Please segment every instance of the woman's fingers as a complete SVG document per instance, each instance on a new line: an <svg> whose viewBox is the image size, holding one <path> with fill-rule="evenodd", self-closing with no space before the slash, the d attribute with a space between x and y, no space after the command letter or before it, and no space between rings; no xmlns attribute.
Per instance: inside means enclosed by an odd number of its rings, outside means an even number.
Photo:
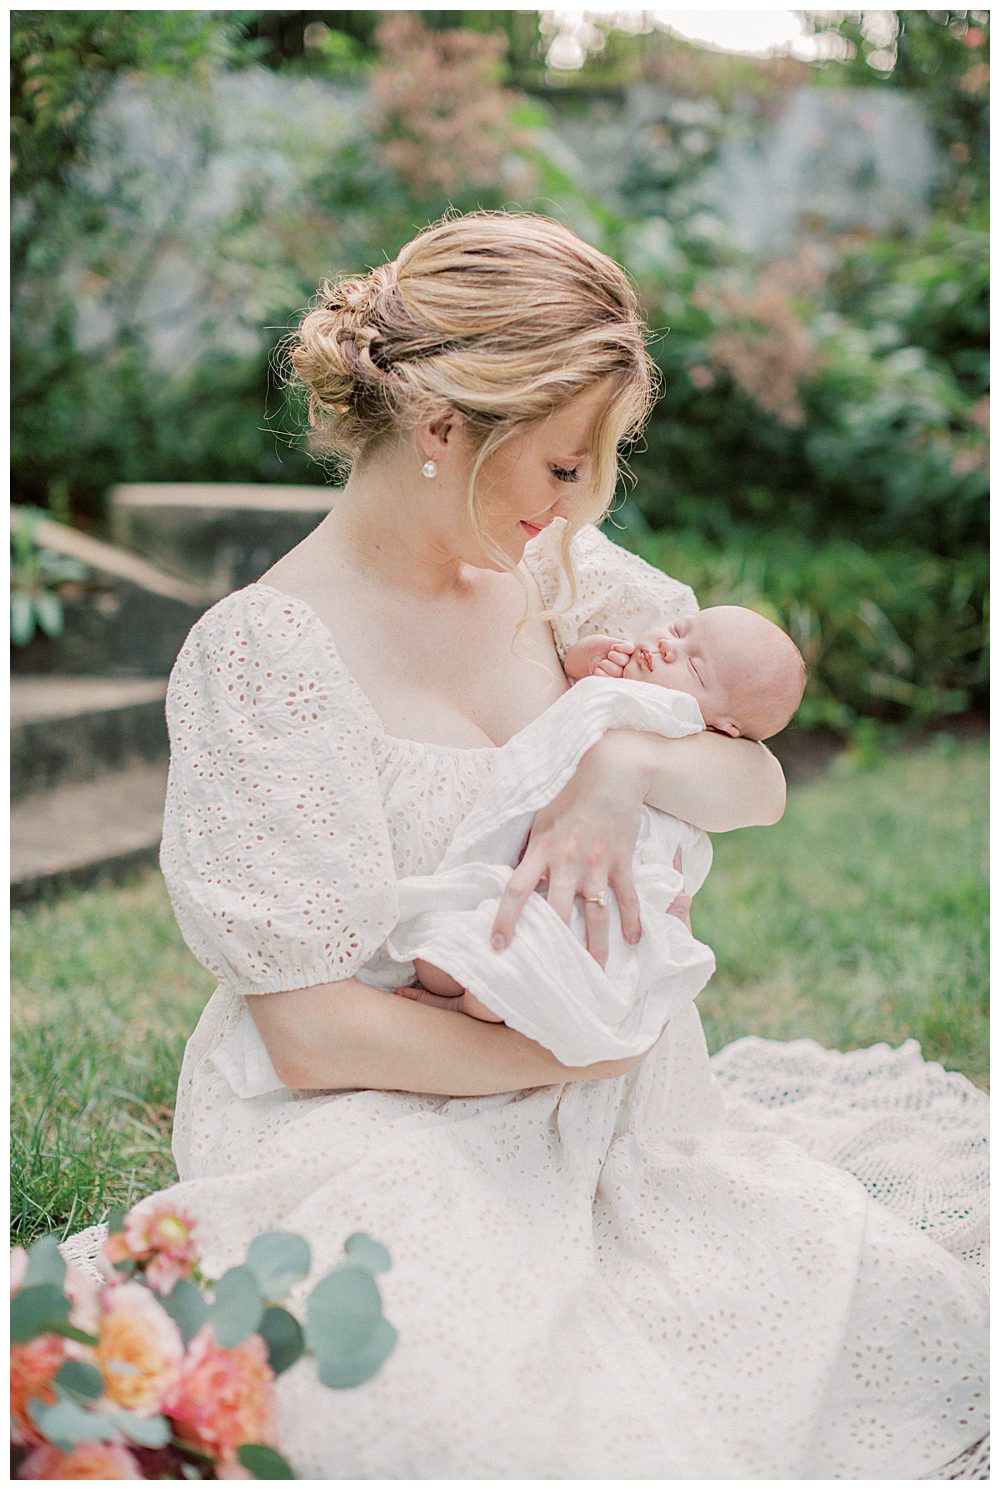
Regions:
<svg viewBox="0 0 1000 1490"><path fill-rule="evenodd" d="M576 874L554 869L550 871L547 898L550 907L568 927L571 923L571 913L574 900L578 894L585 893L578 889L578 878Z"/></svg>
<svg viewBox="0 0 1000 1490"><path fill-rule="evenodd" d="M638 896L630 869L621 869L612 881L620 919L622 934L627 942L634 945L641 939L642 931Z"/></svg>
<svg viewBox="0 0 1000 1490"><path fill-rule="evenodd" d="M514 871L502 893L491 933L491 944L494 950L502 950L510 943L518 919L529 896L545 878L546 872L544 865L536 862L526 855Z"/></svg>
<svg viewBox="0 0 1000 1490"><path fill-rule="evenodd" d="M667 914L678 918L691 932L691 922L690 913L692 902L691 897L682 891L674 899L667 908Z"/></svg>
<svg viewBox="0 0 1000 1490"><path fill-rule="evenodd" d="M690 932L691 928L690 910L692 903L691 897L682 888L667 908L667 914L672 915L681 920ZM679 874L683 875L683 863L681 846L678 846L673 857L672 866Z"/></svg>
<svg viewBox="0 0 1000 1490"><path fill-rule="evenodd" d="M606 967L608 952L608 943L610 914L608 906L601 906L586 894L582 895L587 948L602 969ZM588 893L592 896L600 895L599 889Z"/></svg>

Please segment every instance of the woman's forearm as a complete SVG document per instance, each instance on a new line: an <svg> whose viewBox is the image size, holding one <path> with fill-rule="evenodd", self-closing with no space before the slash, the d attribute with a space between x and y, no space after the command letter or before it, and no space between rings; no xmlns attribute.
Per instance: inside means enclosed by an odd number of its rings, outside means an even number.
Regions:
<svg viewBox="0 0 1000 1490"><path fill-rule="evenodd" d="M645 802L708 832L722 832L744 827L770 825L781 819L785 805L785 780L779 763L761 742L732 738L706 731L677 740L646 732L617 731L631 738L628 747L637 770Z"/></svg>
<svg viewBox="0 0 1000 1490"><path fill-rule="evenodd" d="M290 1088L305 1090L368 1088L454 1096L488 1095L575 1080L608 1078L628 1072L639 1060L611 1061L587 1067L564 1067L550 1052L513 1029L430 1007L377 990L353 978L314 987L249 997L247 1003L279 1078Z"/></svg>

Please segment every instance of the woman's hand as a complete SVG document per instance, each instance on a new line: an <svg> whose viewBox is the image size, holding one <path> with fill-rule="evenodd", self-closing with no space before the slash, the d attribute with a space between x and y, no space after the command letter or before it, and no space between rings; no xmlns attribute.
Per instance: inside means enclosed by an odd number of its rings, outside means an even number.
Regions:
<svg viewBox="0 0 1000 1490"><path fill-rule="evenodd" d="M633 859L646 783L631 731L610 731L587 751L565 789L535 815L525 851L503 894L491 934L492 944L497 951L508 945L525 902L543 880L548 884L548 903L568 926L574 898L583 898L588 949L602 967L606 965L611 908L608 890L613 890L625 940L636 944L642 934L633 871Z"/></svg>

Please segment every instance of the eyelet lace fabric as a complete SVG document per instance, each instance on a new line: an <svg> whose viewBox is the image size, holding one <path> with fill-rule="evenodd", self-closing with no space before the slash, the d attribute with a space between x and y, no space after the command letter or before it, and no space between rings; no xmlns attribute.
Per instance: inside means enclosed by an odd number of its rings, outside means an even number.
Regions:
<svg viewBox="0 0 1000 1490"><path fill-rule="evenodd" d="M394 878L431 870L492 771L493 748L451 749L388 737L309 607L260 584L224 599L196 625L175 666L167 701L173 754L161 864L185 938L220 983L187 1047L178 1094L174 1147L181 1181L166 1194L198 1219L208 1274L222 1272L262 1229L296 1230L311 1242L315 1276L340 1258L345 1237L363 1229L389 1246L394 1266L379 1282L400 1342L377 1378L352 1392L327 1392L303 1360L278 1380L280 1444L302 1478L982 1478L985 1472L985 1099L966 1081L922 1061L915 1045L838 1054L811 1044L741 1040L709 1061L695 1007L681 1013L629 1077L463 1099L381 1091L277 1092L238 1098L215 1056L252 995L342 979L365 965L394 925ZM675 616L695 607L692 595L590 529L575 541L580 600L552 629L561 652L581 633L631 631L643 614ZM560 589L554 533L533 542L527 559L547 601ZM94 1232L67 1247L77 1257L92 1255Z"/></svg>

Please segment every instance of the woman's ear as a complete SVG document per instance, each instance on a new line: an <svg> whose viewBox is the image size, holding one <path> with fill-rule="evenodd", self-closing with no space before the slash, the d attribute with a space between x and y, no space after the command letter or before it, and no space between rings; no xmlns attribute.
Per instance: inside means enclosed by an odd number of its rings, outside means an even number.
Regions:
<svg viewBox="0 0 1000 1490"><path fill-rule="evenodd" d="M463 419L457 411L449 410L428 423L421 432L427 443L443 450L461 439Z"/></svg>

